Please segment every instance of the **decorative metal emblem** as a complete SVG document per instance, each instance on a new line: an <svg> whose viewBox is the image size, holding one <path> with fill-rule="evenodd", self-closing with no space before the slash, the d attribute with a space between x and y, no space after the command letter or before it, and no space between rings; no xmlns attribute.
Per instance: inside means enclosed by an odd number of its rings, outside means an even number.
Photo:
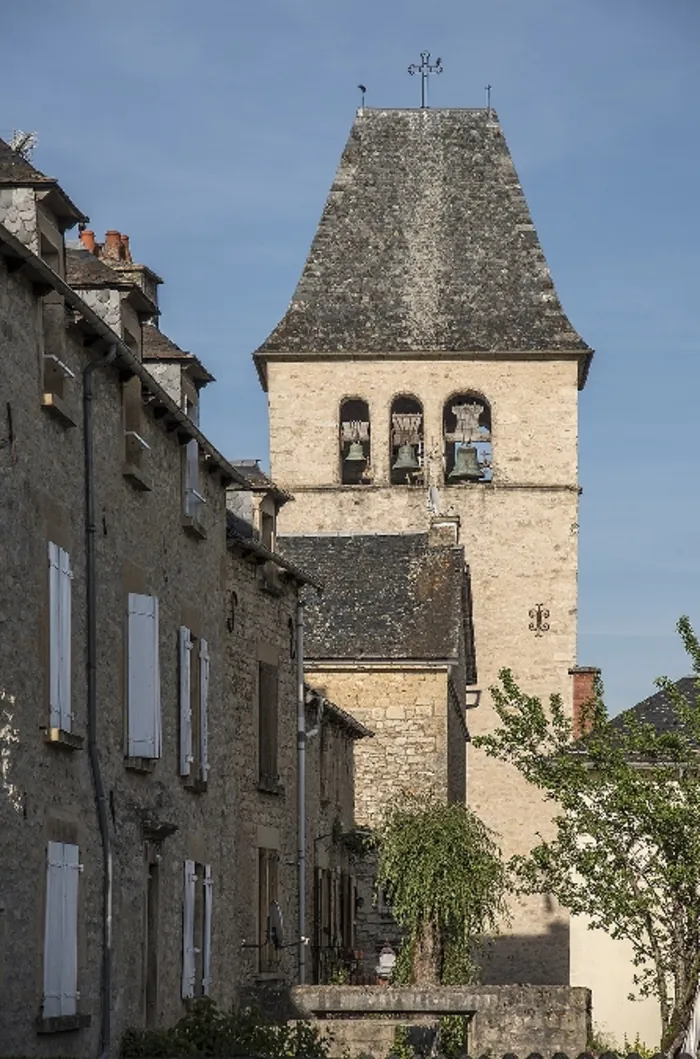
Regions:
<svg viewBox="0 0 700 1059"><path fill-rule="evenodd" d="M430 52L421 52L421 64L412 64L408 67L408 71L411 76L419 72L421 76L421 108L426 109L426 91L428 78L430 74L441 74L443 70L440 57L436 63L430 65Z"/></svg>
<svg viewBox="0 0 700 1059"><path fill-rule="evenodd" d="M404 445L417 445L420 441L420 431L422 419L422 413L392 413L392 424L393 446L398 447Z"/></svg>
<svg viewBox="0 0 700 1059"><path fill-rule="evenodd" d="M341 424L343 442L367 442L369 439L369 422L355 421L349 421Z"/></svg>
<svg viewBox="0 0 700 1059"><path fill-rule="evenodd" d="M529 630L534 632L537 637L541 636L551 628L548 622L550 615L550 611L544 607L543 603L538 603L534 608L529 611L529 617L532 619L529 625Z"/></svg>

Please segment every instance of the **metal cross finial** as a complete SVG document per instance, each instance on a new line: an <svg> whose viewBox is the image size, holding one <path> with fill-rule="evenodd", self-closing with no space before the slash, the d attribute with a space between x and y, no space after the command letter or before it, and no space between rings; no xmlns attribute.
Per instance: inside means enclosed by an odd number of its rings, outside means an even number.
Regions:
<svg viewBox="0 0 700 1059"><path fill-rule="evenodd" d="M426 108L426 94L427 82L429 75L433 73L438 74L442 73L443 68L441 64L441 60L439 57L434 65L430 65L430 52L421 52L421 61L420 65L412 64L408 67L408 71L411 76L419 72L421 76L421 109Z"/></svg>
<svg viewBox="0 0 700 1059"><path fill-rule="evenodd" d="M488 83L485 87L487 94L487 107L490 112L491 109L491 93L492 85Z"/></svg>

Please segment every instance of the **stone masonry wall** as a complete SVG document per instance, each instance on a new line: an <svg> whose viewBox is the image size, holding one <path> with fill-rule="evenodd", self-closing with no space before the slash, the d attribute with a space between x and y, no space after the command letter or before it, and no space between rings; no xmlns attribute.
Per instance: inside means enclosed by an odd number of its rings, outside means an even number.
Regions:
<svg viewBox="0 0 700 1059"><path fill-rule="evenodd" d="M227 694L239 675L228 670L223 641L225 546L224 489L217 474L201 473L206 539L188 535L182 525L182 449L176 436L144 408L142 434L150 446L143 459L154 488L142 492L123 476L124 442L120 380L116 368L98 368L94 376L98 600L97 611L99 746L107 798L114 867L112 1022L115 1042L128 1025L144 1025L147 847L141 822L146 817L177 828L159 847L158 987L154 1016L157 1023L171 1023L182 1014L182 894L185 857L211 864L214 883L213 997L225 1005L232 1001L241 958L233 943L225 945L234 894L241 894L229 857L239 838L222 831L222 814L235 786L237 732ZM87 748L68 750L44 740L48 719L48 541L56 542L70 553L72 565L72 685L73 733L86 737L85 505L81 372L100 346L84 349L75 331L68 331L64 360L76 376L65 384L64 403L77 425L72 428L41 407L41 354L36 295L20 271L9 276L0 262L0 360L3 366L3 396L0 426L0 765L0 908L5 930L0 931L0 1034L5 1052L38 1055L94 1055L98 1050L102 904L101 852ZM41 1009L47 841L77 841L84 869L79 882L79 1011L92 1019L90 1026L72 1034L69 1047L62 1034L37 1035L34 1022ZM125 634L127 592L147 592L158 596L163 753L150 772L135 772L125 766ZM178 628L183 623L208 640L211 662L209 704L210 773L207 791L186 786L179 776ZM248 688L239 708L241 714L251 709ZM276 620L267 616L256 620L261 628Z"/></svg>
<svg viewBox="0 0 700 1059"><path fill-rule="evenodd" d="M460 515L460 532L471 574L479 687L484 689L480 708L468 714L471 736L489 731L497 721L487 692L503 666L509 667L526 692L546 696L557 691L571 710L571 678L568 671L576 662L578 505L577 452L577 368L574 360L540 359L510 361L428 358L406 360L270 362L268 366L272 474L279 484L293 491L297 501L282 512L281 533L426 531L429 519L427 488L389 486L389 412L396 392L412 393L423 402L428 463L428 482L438 485L442 513ZM505 982L559 983L568 981L568 930L566 914L545 897L514 903L512 923L492 949L486 980ZM505 856L531 848L537 832L547 833L552 809L508 768L469 748L469 803L499 836ZM484 394L492 406L493 482L446 487L441 483L442 407L451 396L468 391ZM373 483L370 487L338 485L338 420L340 400L348 395L369 401L371 420ZM540 603L549 611L548 630L536 635L529 612Z"/></svg>

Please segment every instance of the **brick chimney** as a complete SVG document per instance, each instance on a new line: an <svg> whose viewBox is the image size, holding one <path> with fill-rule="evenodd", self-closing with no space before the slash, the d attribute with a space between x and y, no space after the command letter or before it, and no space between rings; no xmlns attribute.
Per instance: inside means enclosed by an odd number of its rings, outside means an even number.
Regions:
<svg viewBox="0 0 700 1059"><path fill-rule="evenodd" d="M592 719L584 717L585 708L595 699L595 685L596 679L600 674L601 670L596 667L575 666L569 672L573 679L573 734L576 739L590 731L592 726Z"/></svg>
<svg viewBox="0 0 700 1059"><path fill-rule="evenodd" d="M129 236L125 234L121 234L121 260L129 264L133 263L130 249Z"/></svg>
<svg viewBox="0 0 700 1059"><path fill-rule="evenodd" d="M95 233L91 230L84 229L79 232L79 237L83 248L94 254L96 253Z"/></svg>

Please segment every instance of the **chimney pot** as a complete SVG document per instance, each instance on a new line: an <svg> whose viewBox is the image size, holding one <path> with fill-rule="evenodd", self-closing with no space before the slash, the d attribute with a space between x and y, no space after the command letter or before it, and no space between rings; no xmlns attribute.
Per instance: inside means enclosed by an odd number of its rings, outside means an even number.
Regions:
<svg viewBox="0 0 700 1059"><path fill-rule="evenodd" d="M105 241L103 247L103 257L119 261L121 246L121 235L119 231L115 230L108 230L105 234Z"/></svg>
<svg viewBox="0 0 700 1059"><path fill-rule="evenodd" d="M121 234L121 255L123 260L127 263L132 263L132 258L130 250L129 236L125 234Z"/></svg>
<svg viewBox="0 0 700 1059"><path fill-rule="evenodd" d="M79 237L83 247L83 248L94 254L96 253L95 235L94 231L85 229L79 232Z"/></svg>

